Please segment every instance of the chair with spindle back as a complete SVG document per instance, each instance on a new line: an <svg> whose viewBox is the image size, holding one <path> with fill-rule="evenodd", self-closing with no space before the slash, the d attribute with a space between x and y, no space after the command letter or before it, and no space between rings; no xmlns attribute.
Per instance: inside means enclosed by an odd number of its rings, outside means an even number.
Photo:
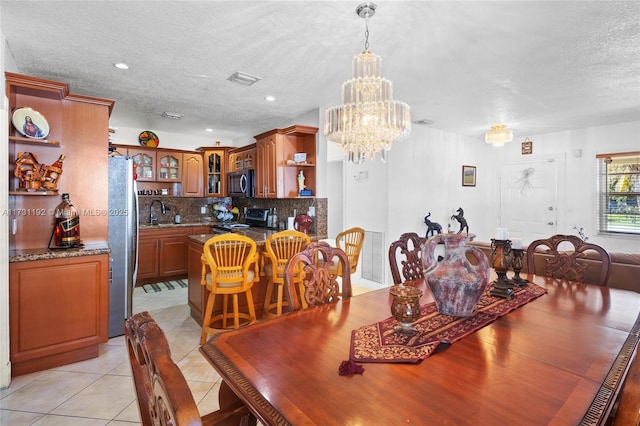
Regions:
<svg viewBox="0 0 640 426"><path fill-rule="evenodd" d="M354 228L347 229L339 233L336 237L336 246L344 251L348 258L350 265L350 273L352 274L356 272L360 254L362 250L365 232L364 229L357 227L352 227ZM339 268L342 262L337 262ZM337 272L342 275L341 271Z"/></svg>
<svg viewBox="0 0 640 426"><path fill-rule="evenodd" d="M268 278L265 300L263 307L263 318L270 318L282 315L284 307L288 306L288 299L284 301L284 269L288 260L310 243L310 238L307 234L294 230L287 230L275 233L268 237L265 242L265 258L269 261L262 269L264 273ZM302 277L298 268L296 270L295 279L297 283L301 282Z"/></svg>
<svg viewBox="0 0 640 426"><path fill-rule="evenodd" d="M422 244L427 240L415 233L411 232L409 233L403 233L398 240L391 243L389 250L389 261L393 282L395 284L399 284L405 281L419 279L424 277L421 255Z"/></svg>
<svg viewBox="0 0 640 426"><path fill-rule="evenodd" d="M611 265L611 258L607 251L598 245L586 242L574 235L562 235L558 234L546 239L537 239L527 246L527 272L572 281L587 282L587 269L591 267L597 267L599 262L600 272L597 281L592 283L602 286L606 286ZM600 257L600 262L584 260L588 251L596 252ZM569 246L570 250L558 250L561 244ZM540 259L537 263L535 258L542 258L543 265L540 265ZM547 250L538 248L547 246Z"/></svg>
<svg viewBox="0 0 640 426"><path fill-rule="evenodd" d="M311 307L332 303L345 298L350 298L352 294L350 275L350 267L348 257L342 249L332 246L325 242L311 242L306 248L289 259L284 269L285 292L289 301L288 308L290 312ZM297 281L300 267L303 279L300 285ZM341 266L336 268L336 262Z"/></svg>
<svg viewBox="0 0 640 426"><path fill-rule="evenodd" d="M259 258L255 241L243 235L229 233L213 237L206 241L203 248L201 285L206 286L209 293L204 316L200 344L204 344L208 334L216 333L227 328L227 321L233 318L233 327L237 329L240 325L240 319L244 320L245 325L250 324L256 321L256 317L252 293L253 284L259 280L258 265ZM214 303L217 295L221 295L224 299L221 313L214 315ZM247 306L246 312L240 312L239 303L239 297L242 293L246 296ZM221 320L221 328L215 328L211 325ZM232 306L230 312L228 298L232 297Z"/></svg>
<svg viewBox="0 0 640 426"><path fill-rule="evenodd" d="M148 312L140 312L125 320L124 326L125 336L142 425L167 425L180 426L211 425L256 425L256 419L239 399L218 398L222 401L220 409L211 413L201 416L187 382L181 371L171 358L170 348L165 334Z"/></svg>

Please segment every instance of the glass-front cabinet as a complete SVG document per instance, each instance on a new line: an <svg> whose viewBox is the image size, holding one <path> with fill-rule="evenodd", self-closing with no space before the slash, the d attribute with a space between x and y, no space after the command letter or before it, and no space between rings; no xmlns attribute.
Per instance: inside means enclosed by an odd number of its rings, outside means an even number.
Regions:
<svg viewBox="0 0 640 426"><path fill-rule="evenodd" d="M129 156L131 156L136 167L135 171L137 175L137 180L144 181L155 181L155 152L152 152L140 150L128 149Z"/></svg>
<svg viewBox="0 0 640 426"><path fill-rule="evenodd" d="M180 165L182 158L182 154L172 153L164 154L158 151L157 155L158 161L158 170L157 181L179 181L181 178L180 169Z"/></svg>
<svg viewBox="0 0 640 426"><path fill-rule="evenodd" d="M205 184L205 196L219 197L223 197L227 195L227 171L225 166L228 161L228 152L230 148L225 147L225 148L206 150L204 152Z"/></svg>

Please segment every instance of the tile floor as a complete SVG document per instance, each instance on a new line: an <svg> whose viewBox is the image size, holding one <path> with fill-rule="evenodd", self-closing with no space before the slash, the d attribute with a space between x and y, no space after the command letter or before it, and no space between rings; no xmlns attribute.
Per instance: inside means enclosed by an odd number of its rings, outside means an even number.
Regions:
<svg viewBox="0 0 640 426"><path fill-rule="evenodd" d="M113 338L100 346L100 354L97 358L13 378L10 387L0 391L0 425L20 426L24 425L47 426L58 426L139 425L140 421L124 337ZM164 331L171 346L172 356L184 374L202 414L216 410L218 406L218 392L220 377L198 351L201 329L189 314L189 308L184 302L187 298L186 288L148 294L137 288L134 297L134 312L148 310ZM354 286L354 295L369 290L364 287Z"/></svg>

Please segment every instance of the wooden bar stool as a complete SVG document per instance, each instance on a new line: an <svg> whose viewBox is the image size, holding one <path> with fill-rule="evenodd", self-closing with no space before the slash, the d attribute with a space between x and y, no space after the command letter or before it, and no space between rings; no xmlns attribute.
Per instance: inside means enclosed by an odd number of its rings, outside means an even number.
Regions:
<svg viewBox="0 0 640 426"><path fill-rule="evenodd" d="M240 328L240 319L247 320L242 325L247 325L256 321L256 317L252 293L253 283L259 280L257 247L253 239L237 234L230 233L214 237L205 242L202 257L202 269L201 284L206 286L209 293L203 321L203 325L200 344L204 344L208 334L214 333L228 329L227 323L228 319L233 318L233 328ZM223 296L222 313L213 316L214 303L217 295ZM238 302L239 294L245 294L247 302L247 312L240 312ZM222 321L221 328L215 328L210 325L218 321ZM229 310L229 296L232 296L232 311Z"/></svg>
<svg viewBox="0 0 640 426"><path fill-rule="evenodd" d="M268 278L268 282L263 310L263 318L270 318L282 315L283 306L288 306L287 302L283 301L284 283L284 269L288 260L303 249L310 241L309 235L293 230L286 230L270 235L265 242L266 258L270 261L263 268L263 272ZM302 272L300 267L294 268L294 282L299 284L302 280ZM274 292L277 294L274 301Z"/></svg>

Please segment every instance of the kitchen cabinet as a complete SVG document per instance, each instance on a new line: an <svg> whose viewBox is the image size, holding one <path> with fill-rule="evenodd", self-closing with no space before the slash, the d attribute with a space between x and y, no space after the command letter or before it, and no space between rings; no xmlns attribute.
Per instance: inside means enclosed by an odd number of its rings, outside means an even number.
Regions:
<svg viewBox="0 0 640 426"><path fill-rule="evenodd" d="M182 169L183 153L152 148L128 148L127 153L133 160L136 165L137 181L180 182L182 178Z"/></svg>
<svg viewBox="0 0 640 426"><path fill-rule="evenodd" d="M316 139L317 127L295 125L282 129L275 129L256 136L256 165L255 169L256 189L256 198L294 198L299 196L298 176L301 170L305 178L305 188L311 191L311 195L316 195ZM294 162L294 156L297 152L306 154L306 161L299 163Z"/></svg>
<svg viewBox="0 0 640 426"><path fill-rule="evenodd" d="M203 174L204 170L203 163L203 155L198 153L183 153L182 189L182 196L189 197L202 197L204 193L203 184L204 186L204 178Z"/></svg>
<svg viewBox="0 0 640 426"><path fill-rule="evenodd" d="M47 246L52 230L52 215L48 214L60 203L61 193L69 193L74 204L81 212L81 237L83 241L107 241L108 216L89 213L108 210L108 197L106 191L97 190L108 186L107 172L108 168L108 128L109 116L113 107L114 101L69 93L68 84L6 72L5 77L6 95L8 99L8 110L12 112L19 108L31 108L45 118L50 131L45 139L35 139L22 136L18 129L9 122L6 128L8 135L8 160L9 168L7 176L9 195L9 228L16 230L8 235L10 249L39 249ZM60 177L57 182L57 191L27 191L22 189L19 179L14 176L14 165L20 152L29 152L35 154L40 165L52 165L63 153L65 157Z"/></svg>
<svg viewBox="0 0 640 426"><path fill-rule="evenodd" d="M11 373L16 376L80 361L98 356L99 344L108 341L109 289L109 254L90 255L9 263L9 308Z"/></svg>
<svg viewBox="0 0 640 426"><path fill-rule="evenodd" d="M229 167L228 171L232 172L235 171L239 171L253 169L255 168L256 149L256 145L255 143L240 148L236 148L229 151Z"/></svg>
<svg viewBox="0 0 640 426"><path fill-rule="evenodd" d="M138 253L138 267L137 286L141 285L166 280L177 279L186 276L187 272L187 239L190 234L190 228L186 227L175 227L173 228L146 228L140 230Z"/></svg>
<svg viewBox="0 0 640 426"><path fill-rule="evenodd" d="M198 148L203 150L204 166L204 195L207 197L223 197L227 196L227 179L229 151L231 147L218 147L216 148Z"/></svg>

